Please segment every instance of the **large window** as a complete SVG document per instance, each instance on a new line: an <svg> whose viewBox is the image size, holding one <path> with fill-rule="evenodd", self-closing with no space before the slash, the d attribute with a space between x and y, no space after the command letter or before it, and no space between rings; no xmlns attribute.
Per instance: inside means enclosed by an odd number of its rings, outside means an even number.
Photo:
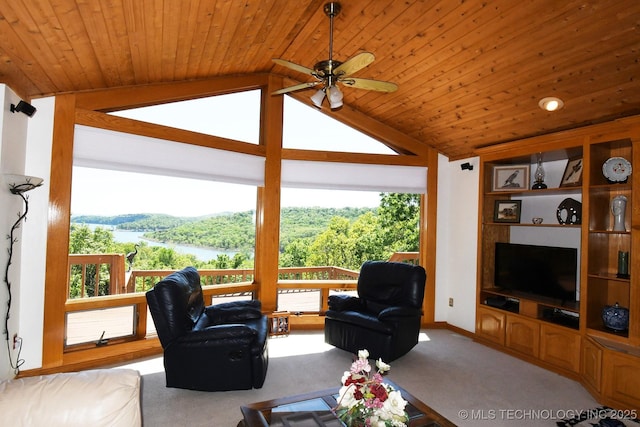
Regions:
<svg viewBox="0 0 640 427"><path fill-rule="evenodd" d="M146 291L162 278L162 271L178 270L190 265L199 269L205 284L250 283L253 279L255 246L257 185L262 185L264 173L264 158L257 156L108 130L76 125L72 184L68 300ZM257 144L259 132L260 90L154 106L112 113L119 116ZM107 340L130 340L136 337L136 306L131 304L112 308L70 310L65 317L65 348L84 348L101 338ZM220 297L228 299L251 298L249 294L234 293ZM155 331L147 312L147 335Z"/></svg>
<svg viewBox="0 0 640 427"><path fill-rule="evenodd" d="M234 270L224 280L214 274L208 283L215 284L231 281L252 282L254 269L257 188L263 184L265 158L242 151L230 151L128 133L76 125L72 193L70 254L115 255L92 266L80 257L77 266L70 255L70 281L68 289L70 299L147 291L160 277L155 273L145 277L144 271L176 270L191 264L200 270ZM366 259L388 259L396 251L417 251L419 200L426 187L426 167L359 162L356 156L350 163L283 159L282 176L279 266L281 279L347 279L356 277L360 266ZM256 144L260 133L260 90L147 107L111 113L118 116ZM374 154L397 155L387 146L289 97L285 97L283 148L346 152L353 156ZM82 346L88 338L94 341L97 330L87 331L82 322L92 319L109 339L136 335L127 319L108 329L108 318L123 311L136 318L135 307L120 309L83 310L67 314L67 342ZM281 294L277 308L293 311L309 311L289 303ZM112 285L124 269L124 285ZM235 294L227 298L247 297ZM398 218L399 211L407 217Z"/></svg>
<svg viewBox="0 0 640 427"><path fill-rule="evenodd" d="M396 252L418 252L420 194L426 190L426 168L364 163L357 163L355 157L353 163L295 160L283 160L282 167L280 241L280 279L313 280L347 280L356 278L361 264L368 259L387 260ZM356 154L378 154L395 155L396 153L380 142L351 128L320 112L289 97L285 97L283 135L283 147L296 149L346 152ZM294 312L318 312L326 293L319 289L295 289L283 288L278 293L278 309Z"/></svg>
<svg viewBox="0 0 640 427"><path fill-rule="evenodd" d="M285 148L341 152L364 153L395 154L395 152L379 141L364 134L328 116L319 112L313 107L302 103L286 95L284 101L283 146Z"/></svg>
<svg viewBox="0 0 640 427"><path fill-rule="evenodd" d="M235 140L255 144L259 144L260 102L260 90L255 90L164 104L118 111L110 114L147 122Z"/></svg>
<svg viewBox="0 0 640 427"><path fill-rule="evenodd" d="M241 266L249 269L255 249L255 212L256 186L238 184L79 167L74 167L74 180L72 190L72 233L77 231L80 225L85 225L93 232L99 227L107 231L100 236L94 234L91 240L83 239L83 234L72 240L72 253L85 253L105 251L125 254L134 249L134 244L140 245L139 253L134 260L134 266L139 269L183 268L185 263L192 263L204 268L217 268L216 260L243 254L245 262ZM225 233L235 228L235 233Z"/></svg>

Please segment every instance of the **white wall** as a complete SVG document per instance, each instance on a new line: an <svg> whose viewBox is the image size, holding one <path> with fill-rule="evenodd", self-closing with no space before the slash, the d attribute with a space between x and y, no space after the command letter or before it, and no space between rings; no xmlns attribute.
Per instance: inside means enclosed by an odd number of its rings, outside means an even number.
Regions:
<svg viewBox="0 0 640 427"><path fill-rule="evenodd" d="M450 162L445 156L439 156L438 173L437 251L436 304L435 321L442 321L471 332L475 332L475 319L478 205L479 178L478 167L479 162L477 158L467 159ZM474 167L472 171L461 169L461 163L470 162ZM449 298L453 298L453 308L448 305Z"/></svg>
<svg viewBox="0 0 640 427"><path fill-rule="evenodd" d="M0 117L0 207L0 235L2 236L0 250L0 264L2 268L2 288L0 292L0 329L2 333L0 337L0 379L10 378L15 375L9 360L9 351L14 365L17 358L17 352L13 350L13 335L18 333L20 300L21 296L19 267L21 262L22 227L18 228L14 236L15 243L13 248L12 263L6 276L6 271L8 259L9 240L4 237L8 236L13 225L23 211L23 203L21 198L10 193L4 174L24 174L24 161L25 157L24 144L26 137L28 117L21 113L11 113L10 104L17 104L20 100L16 94L5 85L0 85L0 99L2 103L2 113ZM8 333L5 329L5 317L8 308L9 294L7 280L10 285L11 291L11 305L9 314Z"/></svg>
<svg viewBox="0 0 640 427"><path fill-rule="evenodd" d="M42 186L29 192L29 204L28 221L24 225L22 233L23 261L20 272L21 292L29 297L20 299L19 335L23 338L22 357L25 361L23 369L34 369L42 366L42 353L46 256L49 185L50 181L52 138L55 97L32 100L31 105L37 108L37 112L29 121L25 151L26 151L25 174L45 178Z"/></svg>
<svg viewBox="0 0 640 427"><path fill-rule="evenodd" d="M42 367L42 350L45 262L48 202L48 179L50 170L53 114L53 98L39 100L32 103L38 110L32 119L20 112L14 113L10 112L10 105L19 103L20 98L5 85L0 85L0 98L3 108L0 118L0 207L0 235L8 235L12 226L25 209L22 199L10 193L4 174L15 174L41 177L45 179L45 185L25 193L29 203L27 216L16 231L12 260L8 277L11 288L12 299L10 313L8 338L4 333L0 336L0 380L15 377L14 368L20 359L20 370ZM7 286L4 280L8 256L9 241L3 238L0 247L0 264L2 268L3 283L0 291L1 323L0 329L4 332L4 320L8 298ZM23 339L20 353L12 348L14 334ZM7 350L8 343L11 354L11 364Z"/></svg>

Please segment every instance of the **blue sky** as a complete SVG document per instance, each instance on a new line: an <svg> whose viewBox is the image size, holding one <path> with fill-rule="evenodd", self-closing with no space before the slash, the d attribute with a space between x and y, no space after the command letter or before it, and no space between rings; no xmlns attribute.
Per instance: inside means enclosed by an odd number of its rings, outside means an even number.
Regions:
<svg viewBox="0 0 640 427"><path fill-rule="evenodd" d="M75 167L73 175L71 215L116 215L130 213L162 213L178 216L198 216L229 211L243 211L255 209L255 187L245 185L203 181L197 180ZM175 103L116 113L119 115L243 141L255 143L258 137L259 97L257 90L240 94L227 95L191 101L177 109ZM346 126L306 105L287 97L285 103L284 147L338 151L366 152L388 154L393 152L377 141ZM374 207L379 205L379 192L294 189L282 189L282 207L300 206L343 207Z"/></svg>

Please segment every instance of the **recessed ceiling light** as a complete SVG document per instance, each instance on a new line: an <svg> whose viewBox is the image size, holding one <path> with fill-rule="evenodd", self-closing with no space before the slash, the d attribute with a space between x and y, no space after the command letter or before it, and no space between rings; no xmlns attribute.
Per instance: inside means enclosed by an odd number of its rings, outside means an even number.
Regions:
<svg viewBox="0 0 640 427"><path fill-rule="evenodd" d="M546 97L542 99L541 99L538 104L541 109L548 111L554 111L558 110L562 108L564 104L562 100L556 97Z"/></svg>

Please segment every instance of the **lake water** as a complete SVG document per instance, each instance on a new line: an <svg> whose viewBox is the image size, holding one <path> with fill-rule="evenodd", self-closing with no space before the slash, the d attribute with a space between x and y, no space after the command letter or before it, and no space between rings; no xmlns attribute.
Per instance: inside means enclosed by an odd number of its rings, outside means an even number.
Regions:
<svg viewBox="0 0 640 427"><path fill-rule="evenodd" d="M185 254L191 254L201 261L208 261L217 258L218 255L225 254L231 258L235 255L236 251L224 251L207 248L196 247L173 244L169 244L143 239L142 236L145 232L136 232L111 229L115 241L119 243L138 243L144 241L147 245L152 246L165 247L174 249L177 252ZM100 227L110 229L110 227L108 226L97 224L83 224L93 229L96 227Z"/></svg>

